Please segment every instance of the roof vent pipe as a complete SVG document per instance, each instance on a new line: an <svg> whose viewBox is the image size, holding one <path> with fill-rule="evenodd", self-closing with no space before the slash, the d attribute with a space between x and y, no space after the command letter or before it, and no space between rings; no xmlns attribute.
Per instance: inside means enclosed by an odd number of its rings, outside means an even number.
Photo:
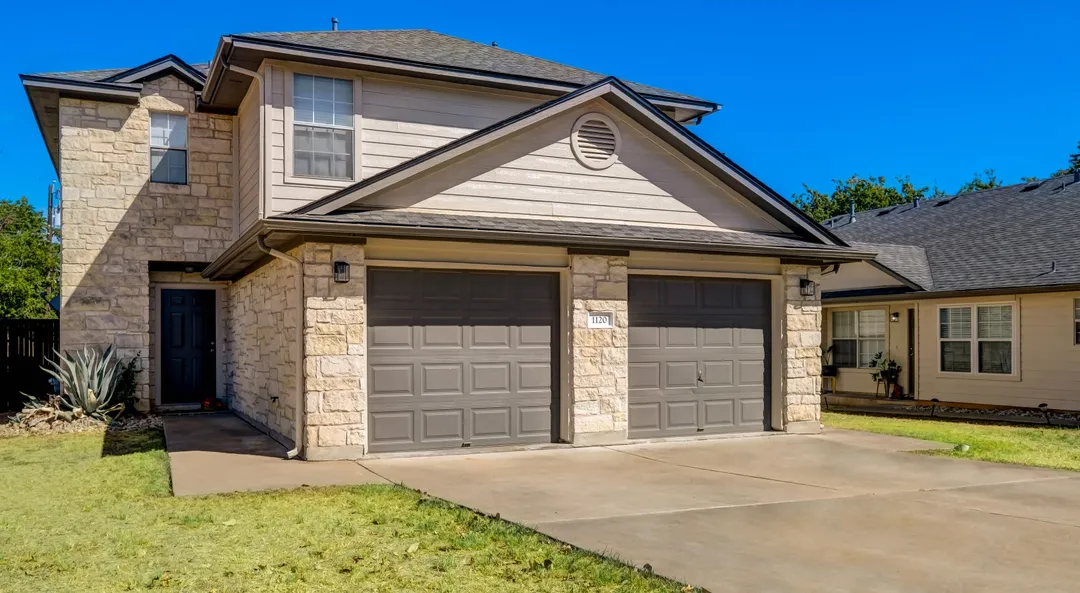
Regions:
<svg viewBox="0 0 1080 593"><path fill-rule="evenodd" d="M331 20L331 31L337 31L338 29L338 20L336 17L332 17Z"/></svg>
<svg viewBox="0 0 1080 593"><path fill-rule="evenodd" d="M850 207L849 211L850 223L856 222L855 202L853 198L850 202Z"/></svg>

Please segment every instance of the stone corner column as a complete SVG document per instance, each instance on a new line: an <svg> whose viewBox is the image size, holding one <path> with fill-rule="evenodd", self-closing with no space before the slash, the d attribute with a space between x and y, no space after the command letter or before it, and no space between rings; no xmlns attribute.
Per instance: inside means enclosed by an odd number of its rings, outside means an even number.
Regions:
<svg viewBox="0 0 1080 593"><path fill-rule="evenodd" d="M364 456L367 442L366 425L367 402L366 381L366 310L365 295L366 273L363 244L348 244L306 243L294 254L304 263L304 428L303 458L313 460L356 459ZM350 280L345 283L334 282L332 265L336 260L350 263Z"/></svg>
<svg viewBox="0 0 1080 593"><path fill-rule="evenodd" d="M580 446L624 443L627 439L628 415L628 287L626 258L602 255L570 255L570 276L572 309L569 370L571 399L569 413L570 442ZM589 312L611 314L611 327L589 327Z"/></svg>
<svg viewBox="0 0 1080 593"><path fill-rule="evenodd" d="M817 433L821 431L820 416L820 405L822 382L821 339L822 308L820 298L820 271L816 266L794 265L784 265L782 271L784 282L784 300L782 326L783 359L782 364L782 414L784 430L790 433ZM801 296L800 281L803 277L813 281L817 287L817 293L811 297Z"/></svg>

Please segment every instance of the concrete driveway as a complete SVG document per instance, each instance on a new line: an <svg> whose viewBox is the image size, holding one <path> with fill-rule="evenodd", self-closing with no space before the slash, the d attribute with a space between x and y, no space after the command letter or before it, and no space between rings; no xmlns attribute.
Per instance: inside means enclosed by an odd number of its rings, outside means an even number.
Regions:
<svg viewBox="0 0 1080 593"><path fill-rule="evenodd" d="M968 593L978 591L1076 591L1080 584L1080 474L918 455L895 450L932 446L923 442L836 431L822 436L787 436L597 448L372 460L361 465L382 477L476 509L531 526L558 539L592 550L612 553L639 566L648 563L657 572L713 591L951 591Z"/></svg>

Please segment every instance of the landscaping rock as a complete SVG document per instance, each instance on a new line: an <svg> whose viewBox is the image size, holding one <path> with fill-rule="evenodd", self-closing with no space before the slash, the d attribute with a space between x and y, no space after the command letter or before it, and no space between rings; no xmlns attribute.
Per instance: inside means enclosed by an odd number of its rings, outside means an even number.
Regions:
<svg viewBox="0 0 1080 593"><path fill-rule="evenodd" d="M122 417L108 423L74 412L58 412L50 408L37 408L20 422L15 421L15 414L0 415L0 438L48 434L96 432L108 430L113 431L123 431L160 430L163 425L160 416L146 415ZM71 420L63 420L68 416Z"/></svg>

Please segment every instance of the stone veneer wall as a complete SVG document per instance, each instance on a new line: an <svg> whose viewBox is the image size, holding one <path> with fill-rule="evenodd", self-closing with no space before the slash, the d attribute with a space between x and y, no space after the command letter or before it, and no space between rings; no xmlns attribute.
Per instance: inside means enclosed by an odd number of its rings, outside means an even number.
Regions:
<svg viewBox="0 0 1080 593"><path fill-rule="evenodd" d="M269 263L234 282L228 289L228 307L230 313L226 327L230 355L226 362L226 381L229 386L230 407L249 421L267 431L277 439L290 445L294 437L296 366L296 329L299 322L296 301L295 266L274 258Z"/></svg>
<svg viewBox="0 0 1080 593"><path fill-rule="evenodd" d="M305 379L305 434L304 457L311 460L350 459L363 457L366 446L366 311L364 245L307 243L301 249L304 267L305 317L304 337L305 347L304 375ZM347 283L334 283L332 266L334 261L350 262L351 278Z"/></svg>
<svg viewBox="0 0 1080 593"><path fill-rule="evenodd" d="M822 308L820 298L820 289L814 297L805 297L800 294L800 278L808 277L820 287L820 271L815 267L784 265L782 271L785 296L782 324L783 358L783 417L785 430L789 432L820 432L820 397L822 384L821 339Z"/></svg>
<svg viewBox="0 0 1080 593"><path fill-rule="evenodd" d="M224 250L232 236L233 116L195 113L195 90L175 77L168 76L145 83L138 105L64 98L60 99L60 180L63 191L63 229L61 285L61 349L116 344L120 356L141 358L139 407L146 410L151 404L148 370L151 366L149 261L211 262ZM151 110L183 113L188 115L189 185L150 184L149 124Z"/></svg>
<svg viewBox="0 0 1080 593"><path fill-rule="evenodd" d="M628 414L628 278L626 258L594 255L570 255L570 275L572 306L572 326L570 330L570 430L571 442L578 445L617 443L627 440ZM610 329L587 328L589 311L614 313L614 327Z"/></svg>

